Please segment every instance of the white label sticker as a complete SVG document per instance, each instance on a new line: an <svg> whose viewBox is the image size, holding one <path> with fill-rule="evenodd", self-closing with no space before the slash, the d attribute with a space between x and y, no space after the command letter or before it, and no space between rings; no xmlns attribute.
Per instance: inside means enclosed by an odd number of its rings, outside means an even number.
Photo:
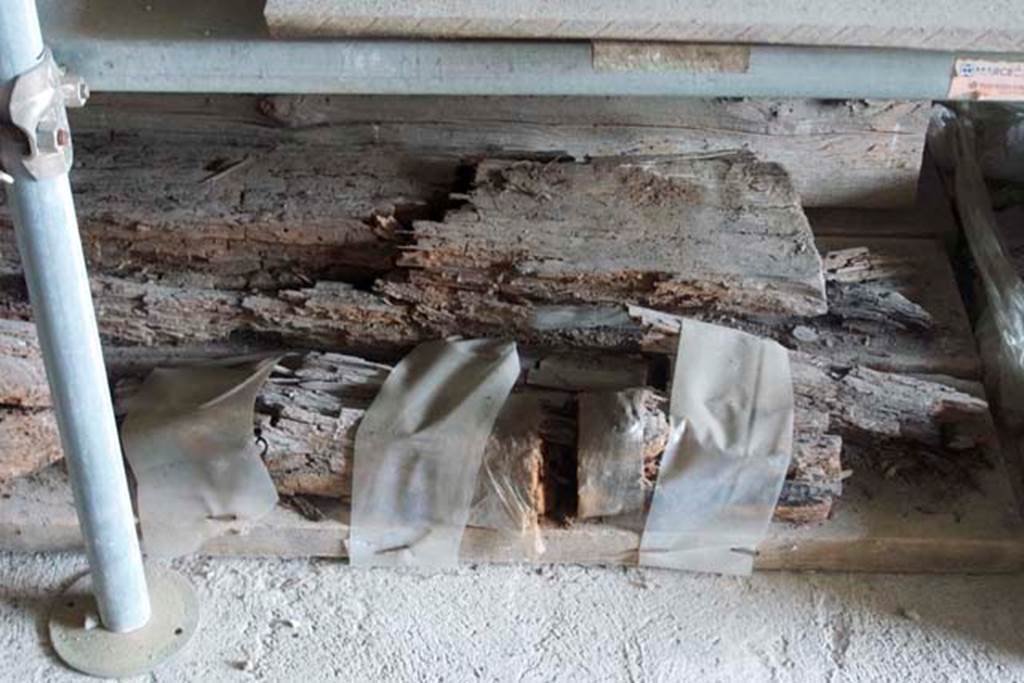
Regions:
<svg viewBox="0 0 1024 683"><path fill-rule="evenodd" d="M961 58L955 60L953 76L951 80L948 95L949 99L1024 101L1024 62L995 61L979 59Z"/></svg>

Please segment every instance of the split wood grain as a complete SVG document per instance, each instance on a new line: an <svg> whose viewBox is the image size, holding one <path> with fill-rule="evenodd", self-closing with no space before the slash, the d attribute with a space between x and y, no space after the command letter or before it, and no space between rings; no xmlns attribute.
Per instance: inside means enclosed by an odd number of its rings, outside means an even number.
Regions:
<svg viewBox="0 0 1024 683"><path fill-rule="evenodd" d="M837 366L861 365L883 371L941 375L970 380L980 380L980 361L974 338L948 258L936 239L820 238L830 310L823 316L736 316L703 309L687 312L694 317L772 338L792 349L828 358ZM475 336L511 335L535 345L601 348L610 350L639 349L643 337L618 304L576 304L552 306L507 293L490 281L411 270L404 281L382 280L377 289L394 301L407 303L418 325L440 337L458 331Z"/></svg>
<svg viewBox="0 0 1024 683"><path fill-rule="evenodd" d="M34 324L23 321L0 318L0 406L32 408L48 407L52 405L41 352L38 344Z"/></svg>
<svg viewBox="0 0 1024 683"><path fill-rule="evenodd" d="M30 474L62 458L61 442L58 434L40 349L33 324L20 321L0 319L0 483Z"/></svg>
<svg viewBox="0 0 1024 683"><path fill-rule="evenodd" d="M357 153L337 147L257 141L248 143L216 135L190 135L166 129L152 132L76 133L76 164L72 179L85 254L91 270L145 281L239 289L275 289L307 285L318 279L362 281L392 269L397 250L398 216L421 215L433 194L446 193L456 181L454 165L447 163L440 171L429 159L399 158L387 153ZM14 272L20 269L9 212L0 205L0 271Z"/></svg>
<svg viewBox="0 0 1024 683"><path fill-rule="evenodd" d="M480 283L502 296L554 304L636 303L671 311L710 309L743 314L821 314L827 310L821 260L813 244L812 233L788 177L778 165L757 161L750 153L700 156L636 163L594 161L589 164L482 161L465 205L447 213L443 222L415 221L414 244L404 250L398 265L420 271L420 277L443 287L451 281Z"/></svg>
<svg viewBox="0 0 1024 683"><path fill-rule="evenodd" d="M906 207L915 202L931 102L890 100L718 99L664 97L562 97L270 96L99 93L90 99L89 107L70 112L77 138L95 134L165 136L173 130L179 137L156 142L170 149L183 145L217 147L229 138L235 148L226 160L238 160L252 144L255 159L265 147L301 143L320 155L329 147L340 151L329 154L390 154L401 173L425 181L456 176L459 164L486 158L570 158L580 161L592 158L682 155L718 150L749 150L760 158L779 163L789 173L805 207ZM231 183L235 187L257 169L250 168ZM426 198L423 193L406 192L410 200ZM279 171L285 181L290 172L286 166ZM340 173L345 166L337 163L331 172Z"/></svg>

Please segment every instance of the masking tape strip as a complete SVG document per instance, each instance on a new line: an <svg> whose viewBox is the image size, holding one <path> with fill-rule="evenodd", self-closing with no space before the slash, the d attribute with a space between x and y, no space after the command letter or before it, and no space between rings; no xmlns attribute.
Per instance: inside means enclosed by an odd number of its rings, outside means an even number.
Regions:
<svg viewBox="0 0 1024 683"><path fill-rule="evenodd" d="M599 72L669 72L696 73L746 73L749 69L751 47L744 45L693 43L625 41L593 41L592 46L592 67Z"/></svg>
<svg viewBox="0 0 1024 683"><path fill-rule="evenodd" d="M751 573L757 546L766 534L792 455L794 408L788 352L777 343L735 330L682 318L671 396L672 436L663 456L640 547L639 564L683 570L743 575Z"/></svg>
<svg viewBox="0 0 1024 683"><path fill-rule="evenodd" d="M257 519L272 510L278 501L276 489L261 459L254 433L254 402L258 392L280 357L244 361L230 360L196 366L153 369L136 394L125 401L126 415L121 432L124 451L135 478L143 547L150 556L171 557L197 552L205 540L219 535L243 522Z"/></svg>
<svg viewBox="0 0 1024 683"><path fill-rule="evenodd" d="M458 563L459 548L475 493L484 450L497 418L520 372L519 359L515 344L490 340L432 341L418 346L395 367L364 416L355 437L349 557L355 566L452 566Z"/></svg>
<svg viewBox="0 0 1024 683"><path fill-rule="evenodd" d="M615 392L580 393L578 400L578 499L577 514L580 519L613 516L642 511L644 506L644 403L651 394L642 388Z"/></svg>

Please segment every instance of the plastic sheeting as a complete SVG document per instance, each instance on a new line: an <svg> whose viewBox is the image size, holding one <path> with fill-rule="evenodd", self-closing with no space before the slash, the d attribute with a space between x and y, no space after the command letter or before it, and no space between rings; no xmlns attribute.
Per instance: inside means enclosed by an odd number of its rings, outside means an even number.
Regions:
<svg viewBox="0 0 1024 683"><path fill-rule="evenodd" d="M153 370L138 390L125 404L126 414L122 427L122 439L126 457L135 477L143 547L151 556L170 557L196 552L206 539L222 534L228 525L236 526L239 520L255 520L273 509L278 499L275 487L261 459L254 433L254 405L256 394L280 358L263 358L244 362L228 361L207 365Z"/></svg>
<svg viewBox="0 0 1024 683"><path fill-rule="evenodd" d="M935 106L928 134L928 149L942 168L951 169L958 165L963 149L956 150L955 134L950 134L957 128L956 121L964 122L968 118L971 122L971 155L980 177L1020 183L1024 181L1024 103L972 102L959 102Z"/></svg>
<svg viewBox="0 0 1024 683"><path fill-rule="evenodd" d="M577 513L580 518L604 517L643 512L645 501L644 470L644 447L645 412L643 403L651 393L641 388L617 392L581 393L578 399L578 506Z"/></svg>
<svg viewBox="0 0 1024 683"><path fill-rule="evenodd" d="M986 383L990 392L998 402L1000 418L1015 436L1024 430L1024 284L1001 238L977 156L977 144L973 125L961 116L946 119L947 133L951 139L956 162L955 181L956 204L966 238L984 288L985 309L977 324L976 331L986 365Z"/></svg>
<svg viewBox="0 0 1024 683"><path fill-rule="evenodd" d="M352 565L396 565L449 566L457 564L460 544L470 513L485 448L497 418L520 372L519 359L515 344L488 340L433 341L420 345L395 367L363 418L356 435L349 554Z"/></svg>
<svg viewBox="0 0 1024 683"><path fill-rule="evenodd" d="M682 318L671 396L672 436L664 454L640 545L639 564L683 570L746 575L752 571L757 546L766 533L792 456L794 408L788 352L775 342L730 329Z"/></svg>
<svg viewBox="0 0 1024 683"><path fill-rule="evenodd" d="M538 523L538 502L535 498L541 487L540 477L543 467L543 450L542 427L545 417L541 400L534 394L512 394L506 401L498 416L484 452L467 525L491 531L490 547L493 554L510 558L536 560L542 556L544 548Z"/></svg>

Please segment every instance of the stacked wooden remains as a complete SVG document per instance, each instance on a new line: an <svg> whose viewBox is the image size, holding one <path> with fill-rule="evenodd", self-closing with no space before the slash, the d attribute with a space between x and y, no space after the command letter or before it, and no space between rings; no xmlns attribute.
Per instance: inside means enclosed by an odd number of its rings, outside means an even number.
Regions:
<svg viewBox="0 0 1024 683"><path fill-rule="evenodd" d="M797 407L796 452L775 518L795 522L824 521L852 468L871 468L895 477L936 470L970 476L991 437L988 409L976 388L977 357L945 258L930 241L823 239L821 258L797 195L781 167L738 153L595 162L486 160L476 164L468 188L447 172L433 176L386 155L351 155L319 146L212 147L202 138L185 138L173 148L152 148L139 139L99 141L76 176L100 326L114 370L135 372L166 360L269 348L293 350L258 399L256 428L267 446L265 459L282 494L347 498L354 430L392 364L422 340L453 335L516 338L525 364L511 407L521 419L500 419L485 461L514 484L521 524L564 524L595 509L634 510L650 491L667 438L667 401L676 315L688 315L773 337L791 349ZM644 420L644 455L622 500L595 503L587 495L603 461L588 450L596 411L613 421L631 410ZM8 231L0 231L0 318L25 321L30 311ZM13 392L0 383L0 416L11 409ZM473 519L488 518L487 500L480 498Z"/></svg>
<svg viewBox="0 0 1024 683"><path fill-rule="evenodd" d="M0 320L0 482L4 482L36 471L60 459L62 455L47 382L33 325L22 321Z"/></svg>

